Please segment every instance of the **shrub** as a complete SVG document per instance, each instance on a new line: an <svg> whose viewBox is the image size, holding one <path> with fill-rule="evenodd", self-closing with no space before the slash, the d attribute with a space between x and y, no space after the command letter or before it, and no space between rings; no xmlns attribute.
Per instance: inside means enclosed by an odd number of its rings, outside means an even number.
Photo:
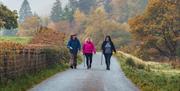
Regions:
<svg viewBox="0 0 180 91"><path fill-rule="evenodd" d="M23 47L25 48L20 50L18 49L14 50L14 49L5 50L5 52L3 50L1 55L0 53L0 82L8 82L6 81L1 79L7 78L8 79L13 79L19 76L23 75L27 73L36 73L45 68L51 68L55 65L60 64L66 64L70 58L67 51L68 51L66 48L53 46L39 45L30 45L25 47ZM5 53L7 54L5 56L4 53ZM13 47L17 48L16 46ZM7 48L9 47L8 45ZM4 74L6 75L1 75ZM1 53L1 49L0 51ZM5 72L4 70L5 68Z"/></svg>
<svg viewBox="0 0 180 91"><path fill-rule="evenodd" d="M135 66L139 69L144 69L145 67L145 65L143 64L138 64Z"/></svg>
<svg viewBox="0 0 180 91"><path fill-rule="evenodd" d="M180 47L178 48L177 49L176 54L177 54L179 58L180 56Z"/></svg>
<svg viewBox="0 0 180 91"><path fill-rule="evenodd" d="M0 42L0 55L4 55L6 52L6 54L11 56L12 58L15 53L19 53L20 51L19 50L23 49L24 47L25 46L18 43L10 42ZM16 51L17 49L18 51ZM0 58L1 58L1 57L0 56ZM0 59L0 61L1 61L1 60Z"/></svg>
<svg viewBox="0 0 180 91"><path fill-rule="evenodd" d="M62 47L62 48L57 47L54 47L50 48L45 48L44 51L47 55L48 54L47 56L46 54L46 61L47 59L49 64L60 63L67 63L68 60L66 60L70 58L70 56L68 54L68 50L66 48Z"/></svg>
<svg viewBox="0 0 180 91"><path fill-rule="evenodd" d="M1 51L3 49L5 50L8 49L6 50L11 49L22 49L24 46L18 43L10 42L0 42L0 47Z"/></svg>
<svg viewBox="0 0 180 91"><path fill-rule="evenodd" d="M127 58L126 60L126 64L132 67L135 67L136 65L133 59L131 58Z"/></svg>
<svg viewBox="0 0 180 91"><path fill-rule="evenodd" d="M32 38L31 44L39 44L48 45L52 45L63 46L64 45L65 35L64 33L57 31L47 28L41 28L40 30L33 39Z"/></svg>

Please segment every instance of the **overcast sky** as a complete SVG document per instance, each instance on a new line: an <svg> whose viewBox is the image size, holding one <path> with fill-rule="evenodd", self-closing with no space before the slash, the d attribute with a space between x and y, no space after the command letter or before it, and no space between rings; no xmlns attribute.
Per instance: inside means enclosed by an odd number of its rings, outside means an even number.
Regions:
<svg viewBox="0 0 180 91"><path fill-rule="evenodd" d="M41 16L49 16L53 3L57 0L28 0L30 4L32 11L32 12L36 12L37 13ZM24 0L0 0L2 3L3 1L3 4L7 6L9 9L13 10L17 10L19 13L19 10L21 6L21 4L22 4ZM61 3L65 3L63 4L67 3L68 0L60 0L64 2Z"/></svg>

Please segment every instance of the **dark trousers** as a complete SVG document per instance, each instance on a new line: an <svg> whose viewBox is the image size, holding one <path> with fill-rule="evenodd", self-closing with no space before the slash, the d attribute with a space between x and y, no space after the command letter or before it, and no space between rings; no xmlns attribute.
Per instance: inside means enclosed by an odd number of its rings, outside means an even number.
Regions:
<svg viewBox="0 0 180 91"><path fill-rule="evenodd" d="M86 63L88 68L91 68L92 60L93 54L91 53L87 53L85 54L86 58Z"/></svg>
<svg viewBox="0 0 180 91"><path fill-rule="evenodd" d="M107 68L108 70L110 67L110 59L111 61L112 54L104 54L105 58L105 60Z"/></svg>
<svg viewBox="0 0 180 91"><path fill-rule="evenodd" d="M71 56L70 65L75 68L76 68L77 64L77 54L71 54Z"/></svg>

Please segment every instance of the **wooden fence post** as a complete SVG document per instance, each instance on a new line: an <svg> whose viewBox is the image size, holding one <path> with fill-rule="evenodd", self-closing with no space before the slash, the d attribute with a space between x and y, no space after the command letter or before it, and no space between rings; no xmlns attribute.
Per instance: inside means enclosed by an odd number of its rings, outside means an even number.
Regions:
<svg viewBox="0 0 180 91"><path fill-rule="evenodd" d="M17 68L17 64L16 55L16 49L14 48L11 50L10 48L10 53L12 50L12 56L13 56L12 60L13 64L14 67L11 68L15 68L13 70L13 76L19 76L19 72Z"/></svg>
<svg viewBox="0 0 180 91"><path fill-rule="evenodd" d="M3 61L4 65L3 63L4 67L3 66L4 74L4 78L6 79L5 82L7 82L7 75L8 77L7 73L8 61L7 55L7 51L4 51L3 56Z"/></svg>

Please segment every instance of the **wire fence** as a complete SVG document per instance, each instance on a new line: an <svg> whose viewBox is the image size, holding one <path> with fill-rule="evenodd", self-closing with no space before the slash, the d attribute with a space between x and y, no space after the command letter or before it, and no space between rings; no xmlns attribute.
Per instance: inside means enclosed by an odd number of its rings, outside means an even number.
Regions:
<svg viewBox="0 0 180 91"><path fill-rule="evenodd" d="M53 51L49 49L49 51L42 49L10 49L8 50L3 50L3 51L0 55L0 80L1 82L5 81L9 79L13 79L24 74L29 73L34 73L38 72L43 69L51 66L57 63L61 61L59 60L63 60L67 59L67 56L65 54L67 52L63 51L65 52L60 51L56 52ZM51 53L49 52L51 51ZM64 57L66 56L66 58Z"/></svg>

